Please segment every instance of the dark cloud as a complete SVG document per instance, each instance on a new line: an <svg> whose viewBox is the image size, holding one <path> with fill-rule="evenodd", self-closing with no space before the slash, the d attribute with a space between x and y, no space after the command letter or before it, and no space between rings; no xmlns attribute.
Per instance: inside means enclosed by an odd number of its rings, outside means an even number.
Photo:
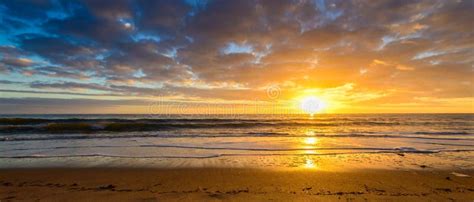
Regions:
<svg viewBox="0 0 474 202"><path fill-rule="evenodd" d="M86 45L78 44L69 41L62 38L48 37L44 37L38 36L38 37L23 39L21 41L21 47L22 49L31 53L36 54L46 59L55 64L63 65L67 69L69 65L83 69L95 67L97 66L97 62L91 62L98 53L97 49L95 49ZM87 65L88 60L91 64Z"/></svg>
<svg viewBox="0 0 474 202"><path fill-rule="evenodd" d="M105 77L121 77L119 76L133 78L133 76L138 70L142 71L144 75L140 76L146 79L153 79L157 81L180 80L187 76L186 69L178 65L171 57L166 55L168 50L164 49L157 43L150 41L140 41L142 42L118 44L119 50L105 59L108 69L107 69Z"/></svg>
<svg viewBox="0 0 474 202"><path fill-rule="evenodd" d="M44 26L47 31L54 33L60 34L63 36L73 37L80 40L89 40L98 43L103 44L108 46L115 42L125 41L130 39L131 29L126 26L125 24L120 22L119 19L114 19L102 18L99 16L94 16L90 13L86 11L83 11L71 17L64 19L49 20Z"/></svg>
<svg viewBox="0 0 474 202"><path fill-rule="evenodd" d="M89 10L91 14L98 17L113 20L117 20L117 18L133 18L134 16L134 5L132 1L128 0L104 0L100 1L90 0L85 0L87 1L83 1L83 5Z"/></svg>
<svg viewBox="0 0 474 202"><path fill-rule="evenodd" d="M137 0L137 8L140 9L139 14L137 21L137 26L142 29L146 32L150 32L167 35L172 35L169 37L176 37L173 35L179 35L181 30L185 25L185 21L188 15L192 8L182 0L169 1L165 0Z"/></svg>

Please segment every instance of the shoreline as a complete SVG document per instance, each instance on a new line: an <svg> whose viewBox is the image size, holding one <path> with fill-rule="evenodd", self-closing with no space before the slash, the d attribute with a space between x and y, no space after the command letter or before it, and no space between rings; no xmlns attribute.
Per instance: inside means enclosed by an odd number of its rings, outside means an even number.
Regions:
<svg viewBox="0 0 474 202"><path fill-rule="evenodd" d="M317 153L317 151L308 150L304 153L287 155L283 154L231 156L222 156L210 158L181 158L177 157L167 158L160 158L132 157L128 158L116 157L93 156L75 157L45 157L39 156L35 158L0 158L0 169L15 169L22 168L26 169L45 168L88 168L92 169L101 168L118 168L125 169L129 168L156 169L210 168L260 169L306 169L314 171L336 171L340 172L356 170L397 170L401 171L406 170L472 170L474 163L469 160L474 158L474 151L462 152L416 153L403 152L399 153L363 153L331 154Z"/></svg>
<svg viewBox="0 0 474 202"><path fill-rule="evenodd" d="M243 201L251 201L272 200L276 201L339 200L393 200L397 201L406 200L454 200L469 201L474 199L474 170L393 170L359 169L340 171L327 171L300 169L264 169L242 168L70 168L22 168L18 169L0 169L0 201L19 200L78 201L90 200L101 201L133 200L198 201L220 200ZM464 174L469 176L461 176L456 174Z"/></svg>

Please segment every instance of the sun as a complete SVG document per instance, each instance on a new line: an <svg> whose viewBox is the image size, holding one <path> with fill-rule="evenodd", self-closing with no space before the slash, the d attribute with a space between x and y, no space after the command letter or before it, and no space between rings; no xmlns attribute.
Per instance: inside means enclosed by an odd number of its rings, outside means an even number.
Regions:
<svg viewBox="0 0 474 202"><path fill-rule="evenodd" d="M313 115L318 112L319 112L325 108L326 106L324 102L320 99L316 97L312 96L308 96L301 99L300 104L300 108L305 112L311 115Z"/></svg>

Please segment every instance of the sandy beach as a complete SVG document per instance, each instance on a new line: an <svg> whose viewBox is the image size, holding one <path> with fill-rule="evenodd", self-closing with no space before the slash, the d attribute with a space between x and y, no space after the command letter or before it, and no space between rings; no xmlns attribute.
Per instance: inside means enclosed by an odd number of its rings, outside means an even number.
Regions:
<svg viewBox="0 0 474 202"><path fill-rule="evenodd" d="M474 201L474 157L472 129L472 115L329 115L311 119L307 117L283 117L279 118L247 116L237 119L184 118L176 119L131 119L130 116L87 115L80 120L71 116L36 119L13 119L21 125L10 126L11 118L0 119L8 123L0 133L0 201L226 201ZM104 131L110 124L123 126L128 132ZM43 127L62 125L67 127L59 127L54 133ZM92 126L85 132L81 126Z"/></svg>
<svg viewBox="0 0 474 202"><path fill-rule="evenodd" d="M458 174L474 175L474 171L430 171L414 170L406 171L384 170L357 170L342 172L300 170L243 169L217 168L155 169L95 168L74 169L69 168L47 168L43 169L4 169L0 171L0 201L33 201L37 200L54 201L198 201L267 201L344 201L348 200L363 201L380 201L384 200L399 201L447 201L451 200L462 201L472 201L474 197L474 180L470 177L462 177Z"/></svg>

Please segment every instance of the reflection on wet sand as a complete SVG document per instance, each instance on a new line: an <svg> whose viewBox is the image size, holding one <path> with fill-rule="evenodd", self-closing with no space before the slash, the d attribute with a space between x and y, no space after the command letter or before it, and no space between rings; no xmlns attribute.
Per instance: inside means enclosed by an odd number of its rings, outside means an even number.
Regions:
<svg viewBox="0 0 474 202"><path fill-rule="evenodd" d="M305 133L306 136L309 136L303 138L302 142L303 144L303 148L308 149L312 149L316 148L316 145L319 144L319 138L313 136L315 135L314 131L310 130L307 130Z"/></svg>
<svg viewBox="0 0 474 202"><path fill-rule="evenodd" d="M306 149L302 152L305 154L316 154L317 152L315 149L320 145L320 141L319 138L315 137L312 137L315 135L314 131L310 130L309 130L305 132L305 135L309 137L307 137L303 138L302 143L302 147ZM311 156L307 156L305 155L304 159L304 163L302 167L306 168L307 169L315 169L319 168L319 167L312 158Z"/></svg>

